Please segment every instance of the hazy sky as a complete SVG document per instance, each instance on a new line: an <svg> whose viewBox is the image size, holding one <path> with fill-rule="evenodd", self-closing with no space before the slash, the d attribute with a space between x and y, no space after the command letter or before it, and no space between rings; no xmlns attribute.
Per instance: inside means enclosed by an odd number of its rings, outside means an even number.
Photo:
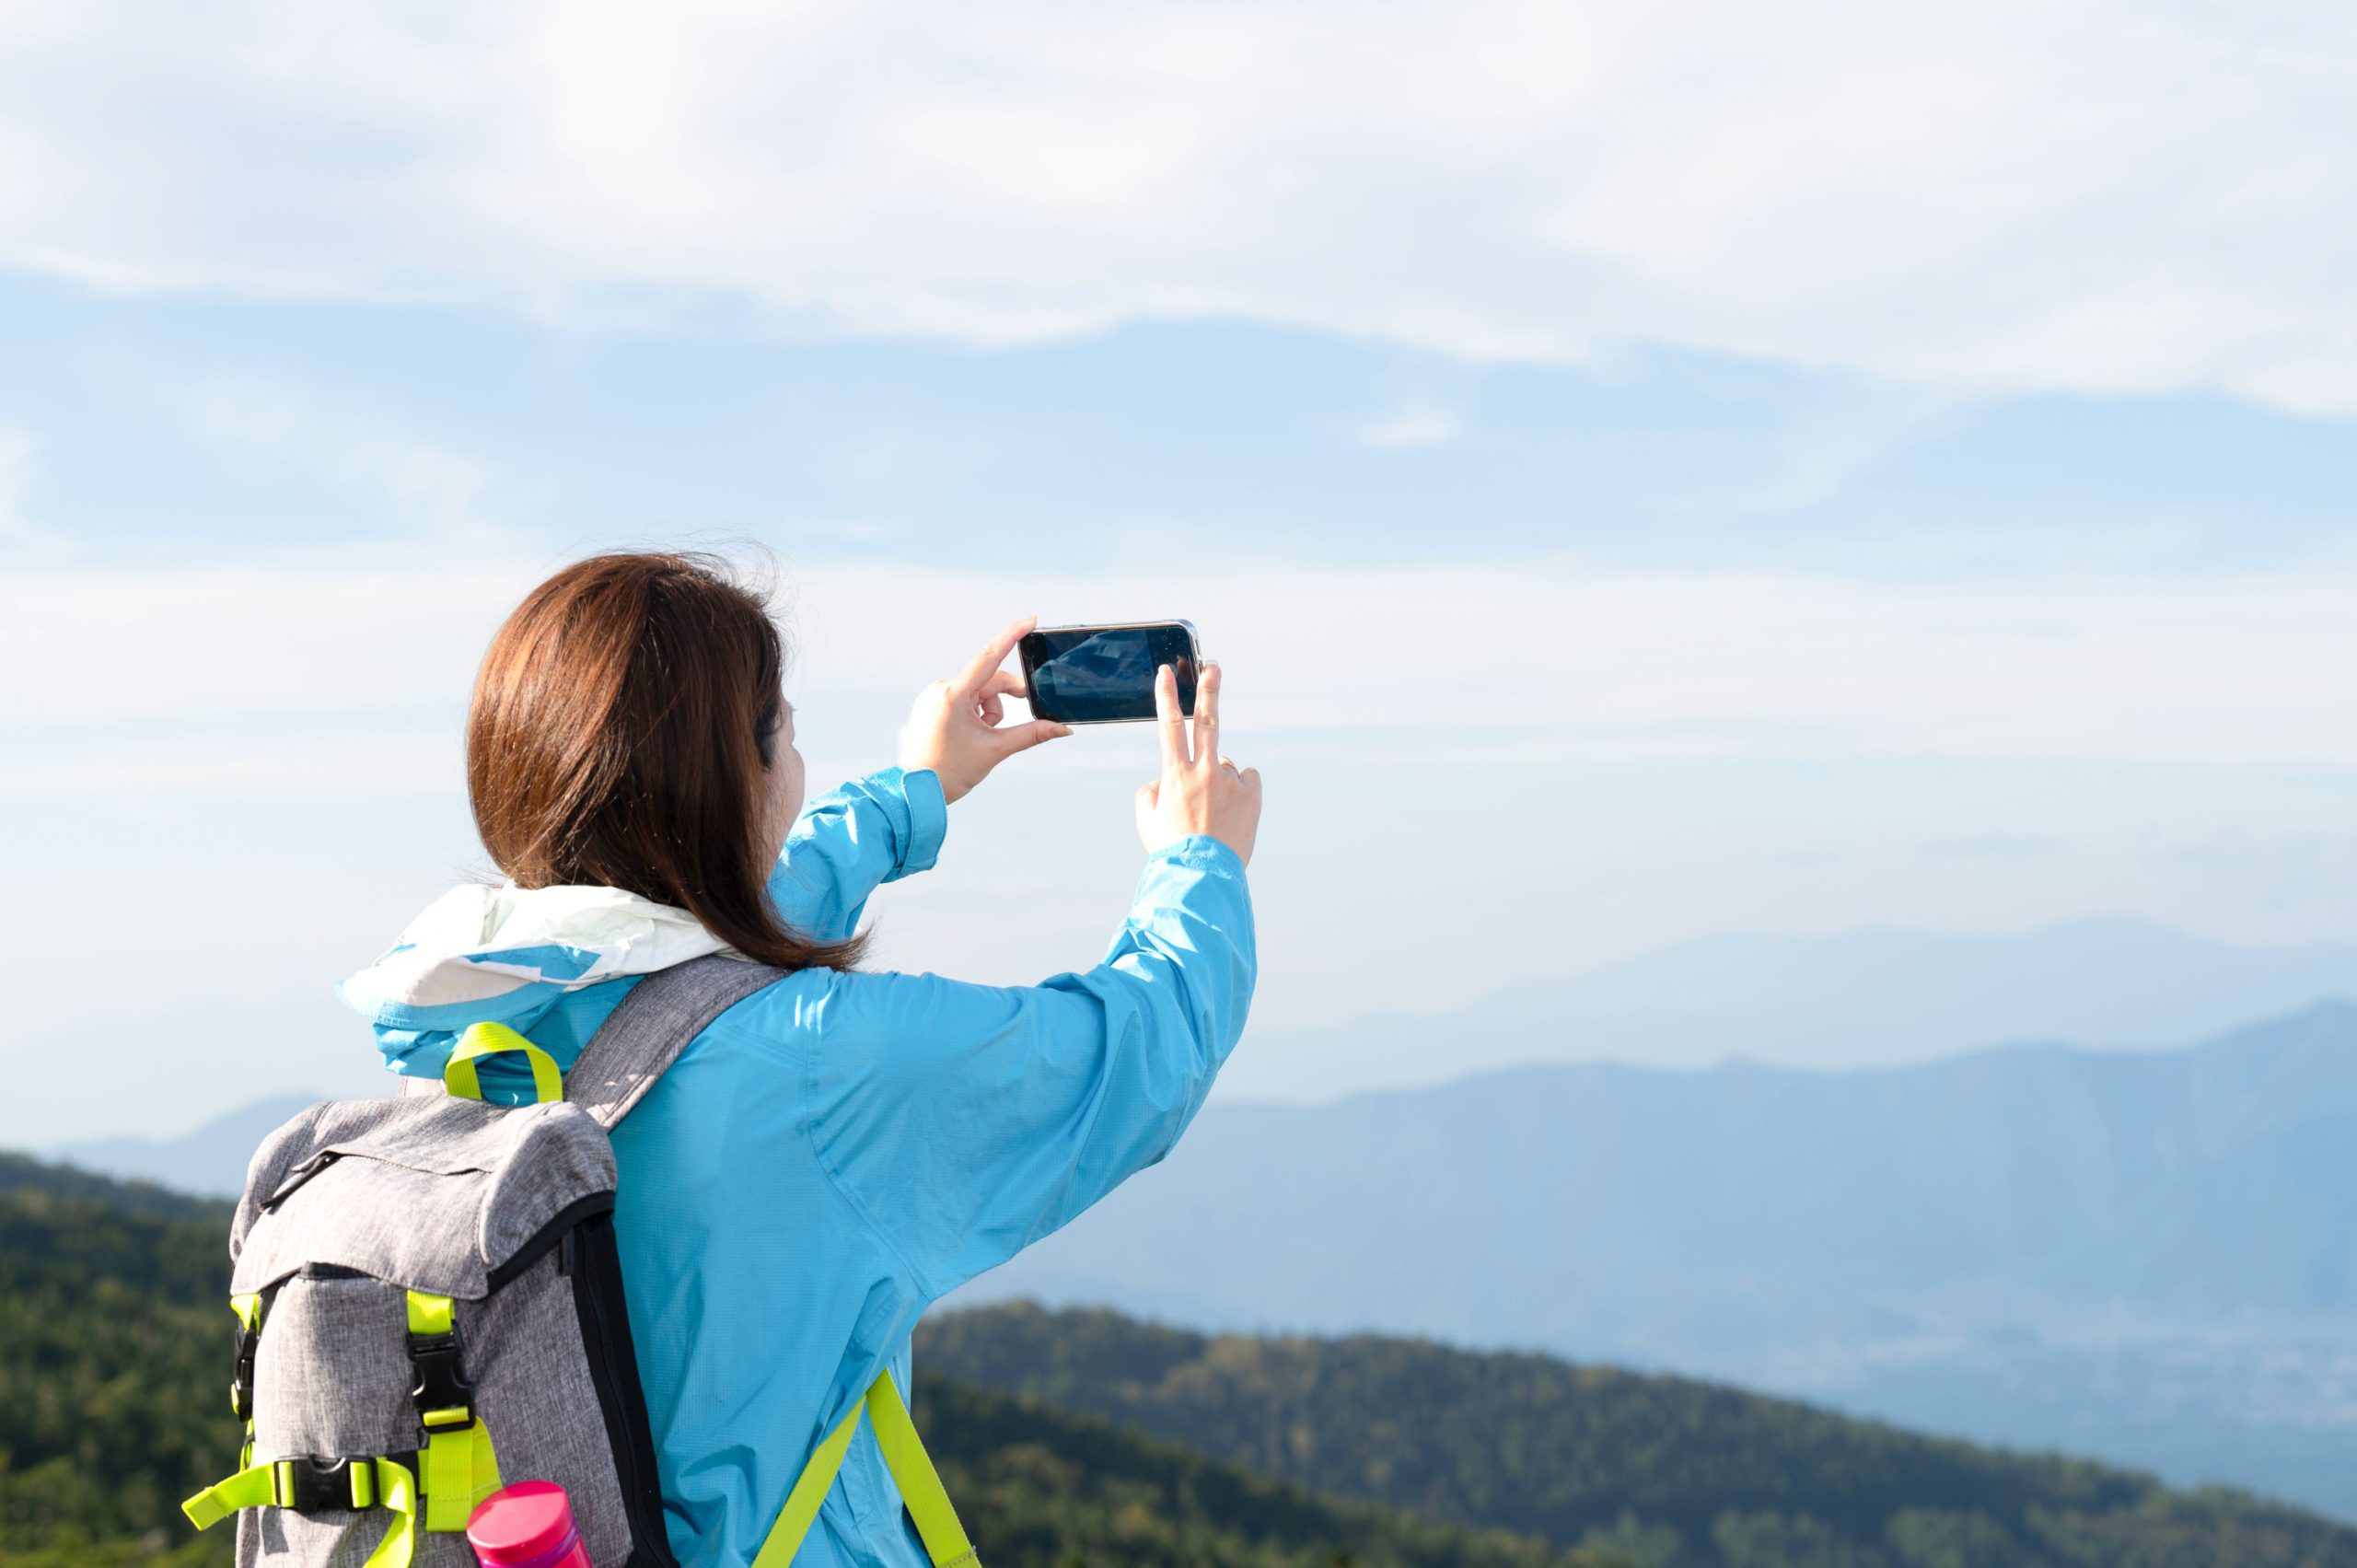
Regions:
<svg viewBox="0 0 2357 1568"><path fill-rule="evenodd" d="M2123 913L2251 942L2357 935L2357 15L2337 6L1429 6L487 7L19 7L0 16L0 944L10 981L0 1144L179 1126L268 1091L372 1087L366 1035L328 993L452 877L482 869L460 796L456 726L482 641L525 587L588 548L681 540L773 552L801 655L792 683L815 783L885 764L906 698L1006 619L1187 614L1230 670L1229 749L1267 772L1260 1019L1272 1027L1457 1000L1701 933L1900 923L1977 932ZM878 900L888 963L1003 982L1093 964L1121 915L1135 865L1128 794L1151 770L1150 737L1107 731L1020 760L956 811L940 869Z"/></svg>

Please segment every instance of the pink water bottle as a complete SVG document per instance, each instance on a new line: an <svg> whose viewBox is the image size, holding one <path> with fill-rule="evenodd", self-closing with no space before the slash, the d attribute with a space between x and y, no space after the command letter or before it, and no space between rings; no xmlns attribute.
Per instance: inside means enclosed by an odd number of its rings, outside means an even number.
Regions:
<svg viewBox="0 0 2357 1568"><path fill-rule="evenodd" d="M467 1537L483 1568L593 1568L574 1521L567 1494L561 1486L547 1481L528 1481L510 1485L492 1494L472 1511L467 1527Z"/></svg>

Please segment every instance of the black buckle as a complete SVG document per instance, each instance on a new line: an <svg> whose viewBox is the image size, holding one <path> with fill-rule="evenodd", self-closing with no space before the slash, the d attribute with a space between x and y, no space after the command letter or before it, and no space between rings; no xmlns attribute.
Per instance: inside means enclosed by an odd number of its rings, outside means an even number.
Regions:
<svg viewBox="0 0 2357 1568"><path fill-rule="evenodd" d="M331 1459L300 1457L278 1462L274 1471L273 1491L276 1505L302 1514L343 1510L355 1509L351 1476L353 1465L372 1465L370 1458L340 1457Z"/></svg>
<svg viewBox="0 0 2357 1568"><path fill-rule="evenodd" d="M417 1378L411 1393L421 1419L428 1412L458 1408L471 1409L473 1389L463 1370L463 1339L454 1323L449 1333L432 1335L411 1334L408 1338L408 1350ZM457 1429L472 1423L440 1423L435 1430Z"/></svg>
<svg viewBox="0 0 2357 1568"><path fill-rule="evenodd" d="M236 1418L241 1421L251 1421L253 1414L253 1394L256 1358L260 1338L260 1330L244 1327L241 1323L238 1335L232 1387L232 1408Z"/></svg>

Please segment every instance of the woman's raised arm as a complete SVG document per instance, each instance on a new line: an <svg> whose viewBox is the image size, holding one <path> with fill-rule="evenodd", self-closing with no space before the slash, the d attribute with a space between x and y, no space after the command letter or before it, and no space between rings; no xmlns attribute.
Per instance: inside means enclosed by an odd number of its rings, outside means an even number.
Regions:
<svg viewBox="0 0 2357 1568"><path fill-rule="evenodd" d="M1022 676L999 667L1037 618L1016 620L988 642L957 676L933 682L920 692L900 736L900 765L845 784L810 802L795 819L768 883L769 896L787 925L821 942L844 939L855 932L866 900L880 885L933 866L946 831L946 806L966 795L1008 756L1071 732L1068 726L1049 720L1004 725L1004 697L1025 694Z"/></svg>
<svg viewBox="0 0 2357 1568"><path fill-rule="evenodd" d="M842 940L856 931L866 901L878 886L934 866L946 830L946 801L939 777L929 770L910 771L895 767L842 785L809 802L795 820L767 881L768 895L786 925L820 942Z"/></svg>
<svg viewBox="0 0 2357 1568"><path fill-rule="evenodd" d="M1191 834L1148 857L1131 912L1100 966L1027 988L958 983L931 974L849 974L830 988L805 1069L804 1112L820 1162L852 1207L907 1261L926 1296L935 1299L1062 1226L1127 1178L1165 1156L1194 1116L1243 1028L1256 973L1254 928L1242 859L1218 839Z"/></svg>
<svg viewBox="0 0 2357 1568"><path fill-rule="evenodd" d="M1218 751L1219 670L1206 668L1190 747L1169 670L1157 677L1164 771L1137 795L1138 826L1149 852L1128 915L1099 966L1022 989L964 984L932 975L851 974L837 980L819 1006L816 1042L805 1061L804 1115L820 1161L849 1204L905 1260L927 1296L936 1298L1067 1223L1131 1175L1163 1157L1192 1119L1243 1029L1257 972L1255 932L1245 867L1256 834L1261 790L1257 770L1239 770Z"/></svg>

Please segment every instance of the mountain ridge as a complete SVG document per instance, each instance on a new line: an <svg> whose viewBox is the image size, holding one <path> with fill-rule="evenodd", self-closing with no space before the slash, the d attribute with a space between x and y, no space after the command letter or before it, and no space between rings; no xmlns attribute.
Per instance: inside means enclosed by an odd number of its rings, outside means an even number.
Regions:
<svg viewBox="0 0 2357 1568"><path fill-rule="evenodd" d="M1689 1074L1613 1064L1548 1065L1312 1106L1213 1104L1165 1162L961 1295L969 1303L1018 1295L1171 1318L1208 1330L1411 1333L1706 1375L1982 1440L2063 1444L2189 1480L2233 1480L2357 1515L2357 1006L2327 1003L2190 1050L2120 1053L2022 1045L1892 1070L1828 1074L1754 1065Z"/></svg>
<svg viewBox="0 0 2357 1568"><path fill-rule="evenodd" d="M1364 1089L1429 1086L1479 1073L1528 1064L1609 1062L1687 1071L1707 1070L1737 1054L1772 1064L1845 1070L1919 1063L2010 1044L2063 1041L2087 1051L2171 1049L2327 1000L2357 1001L2357 947L2332 944L2242 945L2206 939L2144 921L2109 919L2072 922L2022 933L1970 935L1879 926L1814 937L1733 932L1698 937L1563 977L1520 979L1460 1007L1436 1012L1378 1009L1330 1025L1251 1035L1222 1076L1221 1101L1318 1104Z"/></svg>
<svg viewBox="0 0 2357 1568"><path fill-rule="evenodd" d="M1646 1563L1725 1567L2047 1564L2116 1552L2138 1565L2252 1562L2285 1552L2303 1562L2330 1561L2346 1527L2313 1535L2305 1516L2233 1493L2172 1493L2148 1477L2072 1458L1979 1448L1716 1385L1508 1352L1480 1353L1397 1337L1212 1336L1085 1308L1052 1312L1020 1303L928 1318L917 1342L918 1364L966 1383L1028 1395L1334 1494L1377 1499L1434 1517L1620 1551Z"/></svg>

